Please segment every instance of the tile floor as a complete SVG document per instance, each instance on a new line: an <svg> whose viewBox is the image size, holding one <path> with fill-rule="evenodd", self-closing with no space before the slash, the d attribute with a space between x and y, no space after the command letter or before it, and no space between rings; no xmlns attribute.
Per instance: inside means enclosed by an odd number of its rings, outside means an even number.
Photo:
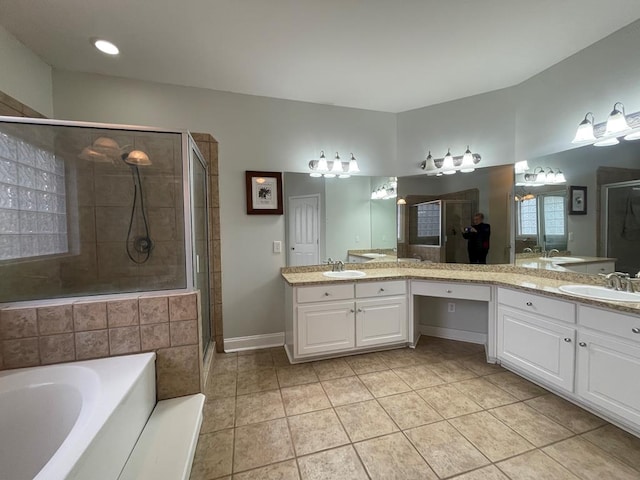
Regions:
<svg viewBox="0 0 640 480"><path fill-rule="evenodd" d="M283 348L241 354L226 354L216 357L208 387L203 423L191 475L192 480L340 480L363 479L433 480L454 478L460 480L640 480L640 440L535 385L495 365L485 363L483 346L422 336L417 348L394 350L290 366Z"/></svg>

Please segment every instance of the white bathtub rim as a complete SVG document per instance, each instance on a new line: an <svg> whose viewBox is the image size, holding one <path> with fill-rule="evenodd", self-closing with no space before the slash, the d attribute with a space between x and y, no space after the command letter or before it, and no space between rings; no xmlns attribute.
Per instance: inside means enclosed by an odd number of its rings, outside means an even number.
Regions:
<svg viewBox="0 0 640 480"><path fill-rule="evenodd" d="M68 435L56 451L34 478L34 480L64 479L71 472L85 451L94 440L102 427L109 419L134 387L134 381L157 356L154 352L113 357L69 363L25 368L0 372L0 383L4 383L7 378L16 377L9 382L13 385L26 376L46 375L53 370L60 371L78 368L89 369L96 373L99 391L90 393L82 391L83 405L77 420ZM90 403L86 412L84 403L85 397ZM102 404L105 408L99 411ZM0 386L0 392L5 390ZM51 383L46 381L37 383Z"/></svg>

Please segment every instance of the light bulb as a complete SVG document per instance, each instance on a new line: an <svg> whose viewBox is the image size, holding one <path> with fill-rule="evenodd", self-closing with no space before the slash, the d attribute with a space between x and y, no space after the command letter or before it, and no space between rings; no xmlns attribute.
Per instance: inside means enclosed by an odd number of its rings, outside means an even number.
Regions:
<svg viewBox="0 0 640 480"><path fill-rule="evenodd" d="M318 162L317 171L323 173L328 171L328 167L327 163L326 158L323 151L321 151L320 157Z"/></svg>
<svg viewBox="0 0 640 480"><path fill-rule="evenodd" d="M92 42L95 47L102 52L109 55L115 55L119 54L119 50L116 45L108 41L101 39L93 39Z"/></svg>
<svg viewBox="0 0 640 480"><path fill-rule="evenodd" d="M593 127L594 125L594 117L592 113L588 112L585 116L584 120L580 123L577 129L576 134L572 142L573 144L594 141L596 140ZM591 120L589 120L588 116L591 116Z"/></svg>
<svg viewBox="0 0 640 480"><path fill-rule="evenodd" d="M332 173L339 174L343 172L341 159L340 158L338 152L336 152L331 171Z"/></svg>
<svg viewBox="0 0 640 480"><path fill-rule="evenodd" d="M613 135L618 134L625 131L631 129L627 123L624 112L624 107L621 102L617 102L614 106L612 111L610 114L606 125L605 136ZM620 109L616 107L619 105Z"/></svg>
<svg viewBox="0 0 640 480"><path fill-rule="evenodd" d="M443 160L442 170L443 170L442 174L449 175L454 174L455 172L453 161L453 158L450 152L449 148L448 151Z"/></svg>
<svg viewBox="0 0 640 480"><path fill-rule="evenodd" d="M566 179L562 171L559 170L556 174L555 177L555 182L558 183L566 183Z"/></svg>
<svg viewBox="0 0 640 480"><path fill-rule="evenodd" d="M352 152L351 154L351 158L349 162L348 173L356 173L360 172L356 159L353 154Z"/></svg>
<svg viewBox="0 0 640 480"><path fill-rule="evenodd" d="M467 145L467 149L464 154L462 158L462 163L460 171L463 173L470 173L475 170L474 161L473 155L468 146Z"/></svg>

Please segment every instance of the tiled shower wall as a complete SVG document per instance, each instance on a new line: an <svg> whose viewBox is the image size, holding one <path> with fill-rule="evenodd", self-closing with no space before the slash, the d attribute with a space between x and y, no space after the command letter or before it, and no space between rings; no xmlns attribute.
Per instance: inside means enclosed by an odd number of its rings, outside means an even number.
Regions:
<svg viewBox="0 0 640 480"><path fill-rule="evenodd" d="M191 292L166 295L155 293L146 293L135 296L102 297L58 300L50 303L38 302L38 306L18 307L6 306L0 310L0 370L84 360L153 351L157 353L156 368L158 400L201 392L200 367L202 363L199 352L199 313L197 293Z"/></svg>

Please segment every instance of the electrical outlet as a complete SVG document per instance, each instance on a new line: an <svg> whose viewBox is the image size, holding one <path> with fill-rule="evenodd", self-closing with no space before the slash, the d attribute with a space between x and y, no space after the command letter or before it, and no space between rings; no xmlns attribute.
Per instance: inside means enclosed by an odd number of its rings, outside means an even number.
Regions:
<svg viewBox="0 0 640 480"><path fill-rule="evenodd" d="M273 253L281 253L282 249L282 242L280 241L274 241L273 244Z"/></svg>
<svg viewBox="0 0 640 480"><path fill-rule="evenodd" d="M455 311L455 304L454 302L450 302L449 304L448 302L448 312L450 313L454 313Z"/></svg>

